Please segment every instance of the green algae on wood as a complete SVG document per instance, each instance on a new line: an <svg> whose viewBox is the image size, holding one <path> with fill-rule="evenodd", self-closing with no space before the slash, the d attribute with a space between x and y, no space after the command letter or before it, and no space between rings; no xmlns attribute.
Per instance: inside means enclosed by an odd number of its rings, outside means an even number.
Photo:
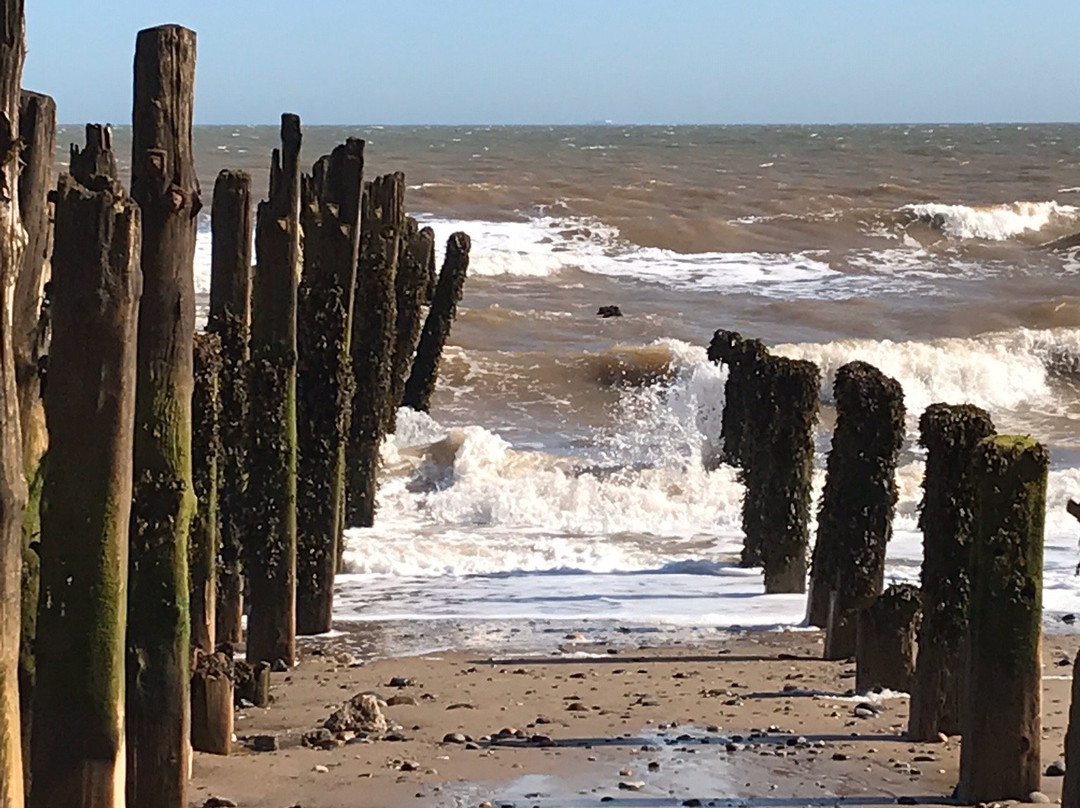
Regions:
<svg viewBox="0 0 1080 808"><path fill-rule="evenodd" d="M981 441L974 452L975 519L971 552L967 669L967 693L962 708L960 774L957 798L967 804L1005 800L1024 800L1041 786L1041 677L1043 544L1049 453L1041 443L1027 436L992 436Z"/></svg>
<svg viewBox="0 0 1080 808"><path fill-rule="evenodd" d="M193 483L197 501L197 508L192 527L189 545L189 559L191 618L191 645L205 654L211 654L216 646L216 623L217 577L219 542L219 506L218 495L220 444L219 422L220 412L219 379L221 368L221 341L216 334L202 333L194 335L194 392L192 404L192 433Z"/></svg>

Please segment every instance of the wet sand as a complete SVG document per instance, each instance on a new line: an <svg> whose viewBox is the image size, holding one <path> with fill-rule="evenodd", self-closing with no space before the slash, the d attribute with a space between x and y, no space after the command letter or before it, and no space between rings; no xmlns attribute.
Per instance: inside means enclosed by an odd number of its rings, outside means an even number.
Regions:
<svg viewBox="0 0 1080 808"><path fill-rule="evenodd" d="M548 656L494 659L473 653L449 653L357 663L351 659L349 636L304 640L301 664L289 672L272 674L273 705L238 711L235 754L227 758L196 754L189 800L198 807L215 795L245 806L324 808L391 808L395 806L611 806L750 805L762 806L929 804L945 802L957 780L959 738L926 745L904 740L908 701L902 694L879 694L865 699L852 696L854 665L821 661L822 633L815 631L728 633L707 644L621 649L584 645L579 634L560 638ZM303 746L302 735L318 727L346 699L366 690L402 704L383 707L394 739L349 743L326 750ZM1080 637L1048 636L1044 648L1044 766L1062 758L1072 670L1060 662L1075 655ZM244 740L259 735L275 735L278 751L252 752ZM1060 798L1061 778L1044 777L1043 792L1054 802ZM475 743L443 743L450 732L470 737ZM412 681L405 687L389 686L394 676ZM877 713L855 707L870 702Z"/></svg>

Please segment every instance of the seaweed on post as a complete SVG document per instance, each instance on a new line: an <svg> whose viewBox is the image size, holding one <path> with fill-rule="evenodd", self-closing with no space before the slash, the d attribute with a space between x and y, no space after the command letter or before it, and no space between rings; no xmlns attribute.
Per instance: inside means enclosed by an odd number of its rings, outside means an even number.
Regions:
<svg viewBox="0 0 1080 808"><path fill-rule="evenodd" d="M974 454L975 520L971 554L967 668L967 693L962 706L961 729L963 737L957 798L965 804L1003 800L1024 800L1041 786L1042 608L1043 545L1049 453L1043 445L1027 436L992 436L981 441Z"/></svg>
<svg viewBox="0 0 1080 808"><path fill-rule="evenodd" d="M858 361L846 364L837 371L833 386L838 417L826 468L826 479L818 521L818 535L814 553L810 605L811 619L819 619L821 604L827 604L825 654L826 659L843 659L855 654L857 635L857 611L870 605L882 590L886 547L892 533L892 519L898 494L895 479L896 466L905 433L905 411L902 386L869 363Z"/></svg>
<svg viewBox="0 0 1080 808"><path fill-rule="evenodd" d="M926 408L920 419L920 443L927 451L919 525L924 535L921 577L923 612L918 641L919 650L911 694L908 736L914 740L935 740L941 732L950 735L959 734L961 708L966 690L965 679L966 638L970 589L969 571L975 496L972 462L979 443L996 432L988 412L972 405L950 405L938 403Z"/></svg>

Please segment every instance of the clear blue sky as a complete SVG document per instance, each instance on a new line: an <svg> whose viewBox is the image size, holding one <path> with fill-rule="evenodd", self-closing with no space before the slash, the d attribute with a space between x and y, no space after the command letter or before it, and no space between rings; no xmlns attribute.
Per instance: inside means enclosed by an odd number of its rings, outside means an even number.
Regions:
<svg viewBox="0 0 1080 808"><path fill-rule="evenodd" d="M173 21L195 29L200 37L195 120L200 123L271 123L285 110L299 112L306 123L497 123L808 123L926 121L1080 121L1080 3L1047 0L463 0L27 0L29 50L23 85L56 97L62 122L106 121L125 124L130 118L131 58L137 29Z"/></svg>

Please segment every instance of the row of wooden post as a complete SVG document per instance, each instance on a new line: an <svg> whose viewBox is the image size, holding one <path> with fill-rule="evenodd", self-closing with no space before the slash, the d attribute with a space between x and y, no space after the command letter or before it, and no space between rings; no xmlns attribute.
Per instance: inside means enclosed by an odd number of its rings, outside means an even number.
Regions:
<svg viewBox="0 0 1080 808"><path fill-rule="evenodd" d="M909 738L934 741L940 733L963 735L958 797L965 802L1027 798L1040 784L1041 697L1041 598L1043 530L1049 453L1030 437L998 436L987 413L971 405L934 404L920 416L920 442L927 452L920 523L925 538L921 589L899 584L883 592L885 553L897 498L895 471L906 430L902 387L868 363L854 361L838 369L833 387L837 417L827 464L810 577L807 622L826 629L824 656L829 659L856 658L859 692L881 686L911 690ZM723 329L715 333L708 356L728 367L722 429L726 459L739 466L745 484L743 565L764 567L766 592L805 592L809 507L819 374L813 363L771 356L763 344Z"/></svg>
<svg viewBox="0 0 1080 808"><path fill-rule="evenodd" d="M0 281L10 290L0 322L0 671L0 806L185 806L191 748L228 752L234 695L265 705L270 665L294 662L296 634L328 631L344 528L372 524L379 448L400 403L427 410L439 361L462 291L470 244L462 232L450 238L442 271L435 280L434 234L405 215L401 173L363 183L363 142L352 138L301 175L299 118L282 116L282 148L273 154L269 197L253 215L247 174L222 171L213 190L210 312L206 332L196 334L193 259L201 198L191 143L196 34L175 24L140 31L136 42L130 192L120 184L109 128L88 124L85 147L72 146L69 169L52 185L56 108L48 96L18 91L25 43L22 1L0 0L0 150L11 157L0 164ZM241 641L245 579L248 600L247 662L233 661L233 644Z"/></svg>

